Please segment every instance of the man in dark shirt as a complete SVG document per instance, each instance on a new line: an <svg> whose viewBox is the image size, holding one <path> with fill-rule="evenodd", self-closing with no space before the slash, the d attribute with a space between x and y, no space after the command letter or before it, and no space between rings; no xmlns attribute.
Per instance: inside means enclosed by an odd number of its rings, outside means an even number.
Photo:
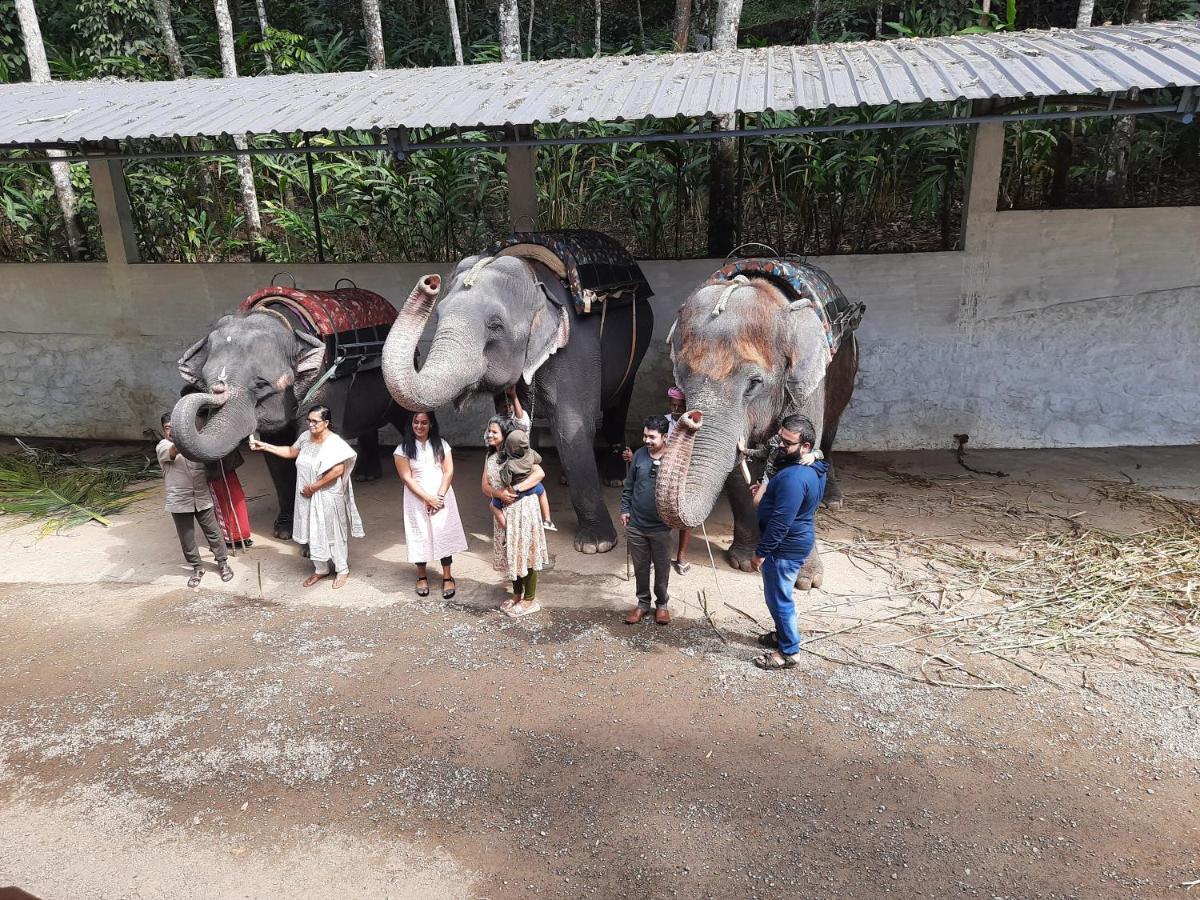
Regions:
<svg viewBox="0 0 1200 900"><path fill-rule="evenodd" d="M795 667L801 640L796 624L796 612L792 594L801 567L813 549L815 540L814 517L826 483L827 464L814 454L815 430L811 420L795 414L783 420L778 432L777 472L764 489L758 486L756 493L760 539L755 551L754 568L762 572L766 602L777 629L759 639L760 643L771 650L754 660L756 667L771 670Z"/></svg>
<svg viewBox="0 0 1200 900"><path fill-rule="evenodd" d="M668 585L671 568L671 530L658 516L655 498L655 487L659 465L665 450L669 424L665 416L653 415L644 420L643 446L634 453L624 484L621 502L621 522L624 527L636 580L638 605L624 617L627 624L637 624L651 613L650 569L654 569L655 624L666 625L670 622Z"/></svg>

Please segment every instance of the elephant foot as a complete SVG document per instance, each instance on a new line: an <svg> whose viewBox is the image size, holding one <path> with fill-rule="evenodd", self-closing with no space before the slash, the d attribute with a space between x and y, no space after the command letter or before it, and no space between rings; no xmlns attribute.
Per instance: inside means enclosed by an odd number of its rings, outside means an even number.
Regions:
<svg viewBox="0 0 1200 900"><path fill-rule="evenodd" d="M752 559L753 561L753 548L744 548L733 546L726 552L726 559L730 567L745 572L749 572L753 570Z"/></svg>
<svg viewBox="0 0 1200 900"><path fill-rule="evenodd" d="M291 527L276 527L273 531L273 536L278 539L285 541L290 541L292 537Z"/></svg>
<svg viewBox="0 0 1200 900"><path fill-rule="evenodd" d="M574 549L587 555L608 552L616 545L616 533L608 532L581 530L576 535L574 541Z"/></svg>
<svg viewBox="0 0 1200 900"><path fill-rule="evenodd" d="M610 477L603 481L604 486L611 487L621 487L624 483L624 478Z"/></svg>
<svg viewBox="0 0 1200 900"><path fill-rule="evenodd" d="M371 482L377 480L381 477L381 473L375 472L369 472L367 473L356 473L353 480L359 483Z"/></svg>
<svg viewBox="0 0 1200 900"><path fill-rule="evenodd" d="M831 484L827 483L826 490L823 496L821 505L826 508L833 510L839 510L843 508L844 504L843 494L835 482Z"/></svg>

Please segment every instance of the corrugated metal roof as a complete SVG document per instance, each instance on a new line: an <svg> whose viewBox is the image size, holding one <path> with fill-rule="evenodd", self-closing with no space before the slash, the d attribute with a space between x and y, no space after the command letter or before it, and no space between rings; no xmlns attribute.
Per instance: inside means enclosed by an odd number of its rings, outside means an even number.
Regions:
<svg viewBox="0 0 1200 900"><path fill-rule="evenodd" d="M27 144L110 139L429 126L434 127L629 120L670 117L968 99L1006 99L1200 85L1200 23L1176 22L1144 25L695 53L344 73L142 83L108 81L6 86L0 90L0 144Z"/></svg>

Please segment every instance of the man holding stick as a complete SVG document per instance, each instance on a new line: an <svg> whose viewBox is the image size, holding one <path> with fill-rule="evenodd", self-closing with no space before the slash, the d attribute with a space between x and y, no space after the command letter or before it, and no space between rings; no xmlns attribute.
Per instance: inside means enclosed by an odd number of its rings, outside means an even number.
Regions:
<svg viewBox="0 0 1200 900"><path fill-rule="evenodd" d="M655 488L658 469L666 447L668 423L664 415L651 415L644 421L643 447L634 452L624 484L621 502L621 523L626 529L626 540L636 580L637 606L627 614L624 621L628 624L637 624L650 615L651 606L650 570L654 568L654 622L660 626L670 623L668 585L671 568L671 530L658 516L655 498Z"/></svg>
<svg viewBox="0 0 1200 900"><path fill-rule="evenodd" d="M827 464L814 453L815 431L812 422L803 416L793 415L784 419L778 432L777 472L764 488L761 484L753 486L761 536L753 560L754 568L762 573L766 602L776 629L758 640L770 650L753 660L757 667L769 670L793 668L802 642L796 624L796 611L792 593L802 565L813 550L815 539L815 516L826 482Z"/></svg>

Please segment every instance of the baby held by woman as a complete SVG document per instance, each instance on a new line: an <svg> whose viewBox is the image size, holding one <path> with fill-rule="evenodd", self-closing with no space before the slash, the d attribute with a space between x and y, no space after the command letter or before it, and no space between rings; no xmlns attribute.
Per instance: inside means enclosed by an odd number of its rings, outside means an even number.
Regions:
<svg viewBox="0 0 1200 900"><path fill-rule="evenodd" d="M500 481L504 487L511 487L526 479L541 461L541 456L530 448L527 432L520 430L513 430L508 436L501 451L502 456L499 468ZM550 517L548 500L543 485L539 484L529 491L519 492L517 496L538 495L544 530L558 531ZM506 528L506 519L504 505L497 497L491 501L491 511L501 529Z"/></svg>

